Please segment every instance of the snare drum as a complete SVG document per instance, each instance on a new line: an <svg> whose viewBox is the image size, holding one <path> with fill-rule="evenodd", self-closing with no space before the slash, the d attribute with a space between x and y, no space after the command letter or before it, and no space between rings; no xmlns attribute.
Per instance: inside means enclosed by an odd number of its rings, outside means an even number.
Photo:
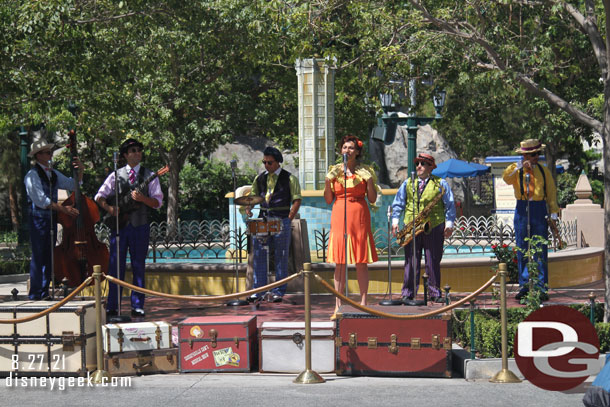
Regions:
<svg viewBox="0 0 610 407"><path fill-rule="evenodd" d="M254 218L247 221L247 232L251 235L273 235L277 234L281 232L282 222L281 218L268 218L267 220L260 218Z"/></svg>

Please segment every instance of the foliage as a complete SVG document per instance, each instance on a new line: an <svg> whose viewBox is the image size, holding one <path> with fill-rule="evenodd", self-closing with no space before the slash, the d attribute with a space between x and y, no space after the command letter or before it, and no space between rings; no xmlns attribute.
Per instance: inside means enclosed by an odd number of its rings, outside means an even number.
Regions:
<svg viewBox="0 0 610 407"><path fill-rule="evenodd" d="M500 309L485 309L475 311L475 348L480 358L501 358L501 334ZM471 337L470 310L456 310L453 319L453 340L465 348L469 348L471 343ZM525 308L508 308L507 313L507 333L508 357L514 357L513 352L514 339L518 324L524 320L532 311ZM610 323L595 322L595 326L600 342L600 353L610 352ZM589 305L575 304L569 306L581 312L588 318L590 311ZM595 311L595 320L600 321L603 317L603 304L596 304Z"/></svg>
<svg viewBox="0 0 610 407"><path fill-rule="evenodd" d="M186 164L181 174L180 189L184 204L181 207L182 211L188 211L197 213L199 219L222 219L226 218L229 210L228 199L224 196L229 192L233 192L233 183L231 170L230 166L220 161L205 159L204 157L196 166L192 164ZM256 174L253 170L249 171L236 171L236 185L247 185L251 184ZM207 174L203 179L201 173Z"/></svg>
<svg viewBox="0 0 610 407"><path fill-rule="evenodd" d="M518 282L518 269L517 252L517 248L509 246L506 244L499 245L495 244L491 246L495 257L499 263L505 263L507 266L507 282L512 283ZM493 268L497 269L497 265Z"/></svg>

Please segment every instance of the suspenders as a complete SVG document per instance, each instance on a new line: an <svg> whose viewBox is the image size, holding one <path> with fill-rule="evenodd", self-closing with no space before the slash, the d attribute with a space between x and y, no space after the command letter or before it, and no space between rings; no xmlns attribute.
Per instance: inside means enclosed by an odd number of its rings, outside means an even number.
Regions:
<svg viewBox="0 0 610 407"><path fill-rule="evenodd" d="M543 181L544 200L546 200L546 178L545 173L541 165L542 164L536 163L537 166L542 175ZM523 169L522 167L519 171L519 175L520 189L521 196L524 196L523 174Z"/></svg>

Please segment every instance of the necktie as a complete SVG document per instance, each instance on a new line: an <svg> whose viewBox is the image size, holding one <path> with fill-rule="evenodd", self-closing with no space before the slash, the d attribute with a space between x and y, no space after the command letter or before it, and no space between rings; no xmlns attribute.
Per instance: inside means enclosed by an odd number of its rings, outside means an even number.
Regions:
<svg viewBox="0 0 610 407"><path fill-rule="evenodd" d="M135 172L133 168L130 171L129 176L129 180L130 184L134 184L135 180Z"/></svg>
<svg viewBox="0 0 610 407"><path fill-rule="evenodd" d="M419 184L419 189L418 187L419 193L420 196L423 192L425 187L425 181L420 179Z"/></svg>
<svg viewBox="0 0 610 407"><path fill-rule="evenodd" d="M268 177L267 184L267 190L265 198L267 203L269 202L275 186L275 179L276 175L275 173L271 173Z"/></svg>

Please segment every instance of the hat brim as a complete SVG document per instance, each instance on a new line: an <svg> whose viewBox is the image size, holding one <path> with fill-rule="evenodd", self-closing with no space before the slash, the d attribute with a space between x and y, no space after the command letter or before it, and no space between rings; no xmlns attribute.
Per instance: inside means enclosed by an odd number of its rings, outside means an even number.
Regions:
<svg viewBox="0 0 610 407"><path fill-rule="evenodd" d="M515 150L516 153L523 154L528 154L536 152L540 152L544 150L546 146L545 144L541 144L538 148L534 149L529 149L525 150L520 147L516 149Z"/></svg>
<svg viewBox="0 0 610 407"><path fill-rule="evenodd" d="M33 157L39 152L46 149L51 149L56 145L53 143L48 143L38 147L32 150L28 153L28 157Z"/></svg>
<svg viewBox="0 0 610 407"><path fill-rule="evenodd" d="M416 164L419 162L425 162L431 165L432 169L433 169L437 168L436 164L427 159L417 157L414 159L414 163Z"/></svg>

